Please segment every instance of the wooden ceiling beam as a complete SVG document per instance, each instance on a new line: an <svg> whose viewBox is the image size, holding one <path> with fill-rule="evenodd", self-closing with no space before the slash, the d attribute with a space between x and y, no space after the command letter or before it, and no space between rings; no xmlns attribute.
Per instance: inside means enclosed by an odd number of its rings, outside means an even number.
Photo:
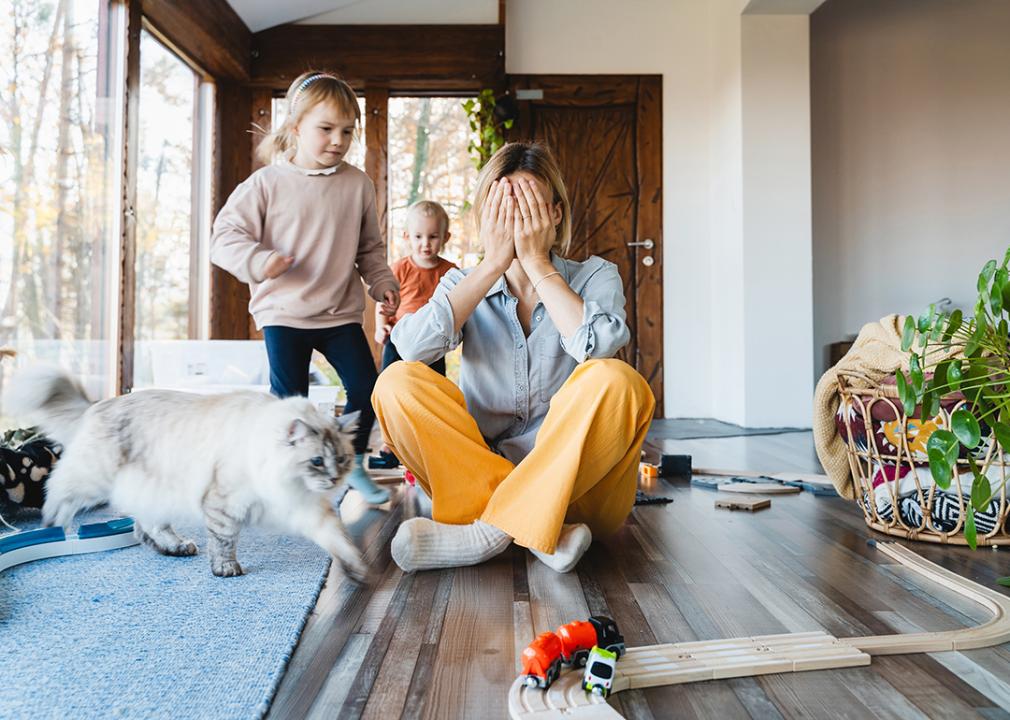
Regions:
<svg viewBox="0 0 1010 720"><path fill-rule="evenodd" d="M355 87L381 86L392 91L474 91L483 88L504 86L504 27L500 25L441 25L419 26L391 25L284 25L253 34L250 85L285 90L293 79L306 70L323 69L337 73Z"/></svg>
<svg viewBox="0 0 1010 720"><path fill-rule="evenodd" d="M250 70L252 33L231 7L225 0L142 0L142 10L145 19L163 41L215 79L244 83L249 80Z"/></svg>

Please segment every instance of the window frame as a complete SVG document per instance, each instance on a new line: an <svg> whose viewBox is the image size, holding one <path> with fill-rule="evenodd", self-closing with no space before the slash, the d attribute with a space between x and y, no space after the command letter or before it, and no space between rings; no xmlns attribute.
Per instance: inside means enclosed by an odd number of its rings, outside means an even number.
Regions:
<svg viewBox="0 0 1010 720"><path fill-rule="evenodd" d="M136 274L136 215L139 135L140 49L141 30L146 32L166 50L175 56L194 73L193 152L191 180L190 246L188 335L192 339L207 339L210 331L211 274L209 257L210 227L213 217L213 203L216 186L214 175L216 80L146 17L139 2L128 2L127 45L124 150L125 165L123 176L124 218L121 242L121 268L119 294L119 349L117 387L120 394L131 392L135 384Z"/></svg>

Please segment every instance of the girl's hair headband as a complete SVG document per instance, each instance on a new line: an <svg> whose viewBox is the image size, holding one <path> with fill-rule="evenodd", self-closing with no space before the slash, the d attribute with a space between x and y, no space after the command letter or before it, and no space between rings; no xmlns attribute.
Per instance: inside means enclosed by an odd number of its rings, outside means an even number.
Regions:
<svg viewBox="0 0 1010 720"><path fill-rule="evenodd" d="M317 73L306 78L297 86L291 100L291 110L293 111L304 91L314 82L320 79L325 78L337 80L335 76L324 73Z"/></svg>

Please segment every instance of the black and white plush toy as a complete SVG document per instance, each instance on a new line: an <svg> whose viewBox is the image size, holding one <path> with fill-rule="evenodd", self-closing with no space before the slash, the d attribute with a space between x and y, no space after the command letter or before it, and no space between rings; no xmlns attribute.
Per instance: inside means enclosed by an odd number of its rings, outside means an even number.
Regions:
<svg viewBox="0 0 1010 720"><path fill-rule="evenodd" d="M34 429L11 430L0 436L0 507L29 508L41 508L45 498L44 491L46 479L62 451L62 446L47 439Z"/></svg>

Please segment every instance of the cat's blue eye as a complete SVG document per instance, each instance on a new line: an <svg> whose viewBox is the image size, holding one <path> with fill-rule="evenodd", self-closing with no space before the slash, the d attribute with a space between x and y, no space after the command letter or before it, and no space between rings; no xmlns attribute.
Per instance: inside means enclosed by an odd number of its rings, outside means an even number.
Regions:
<svg viewBox="0 0 1010 720"><path fill-rule="evenodd" d="M324 465L324 461L322 457L316 456L310 460L311 464L316 467L321 467Z"/></svg>

